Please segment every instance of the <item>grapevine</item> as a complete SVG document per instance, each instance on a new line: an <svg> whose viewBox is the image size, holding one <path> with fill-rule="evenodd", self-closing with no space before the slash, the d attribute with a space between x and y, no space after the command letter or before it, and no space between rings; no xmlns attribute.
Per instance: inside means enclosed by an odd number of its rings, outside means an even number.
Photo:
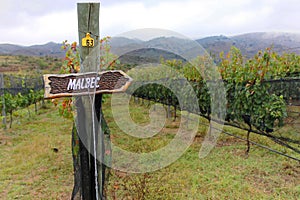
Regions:
<svg viewBox="0 0 300 200"><path fill-rule="evenodd" d="M286 53L279 55L270 48L258 52L253 58L246 60L243 56L238 48L232 47L228 54L220 53L221 62L217 66L220 73L219 75L213 72L209 67L213 63L208 56L200 56L189 63L176 62L176 60L168 61L161 59L163 65L166 65L182 73L193 87L194 91L197 95L198 99L200 113L196 113L210 120L211 120L211 94L206 84L217 85L219 81L223 81L226 91L227 103L226 101L227 112L225 124L248 130L248 138L251 131L268 137L274 141L290 148L296 151L299 151L285 143L293 140L286 138L277 139L274 135L269 134L284 125L284 120L287 116L287 110L286 106L287 102L291 97L287 96L284 92L273 87L271 82L275 79L282 79L299 76L300 68L300 56L292 53ZM164 75L165 71L159 71L155 65L151 67L143 68L143 70L134 69L129 72L135 74L137 78L127 92L135 96L168 105L179 107L176 97L171 91L164 87L153 83L163 81L168 82L173 85L180 85L180 91L186 92L185 96L190 96L186 88L180 84L180 79L175 80L173 79L168 80ZM188 108L180 108L194 113L193 105ZM218 96L218 87L213 94ZM144 86L138 87L140 85Z"/></svg>

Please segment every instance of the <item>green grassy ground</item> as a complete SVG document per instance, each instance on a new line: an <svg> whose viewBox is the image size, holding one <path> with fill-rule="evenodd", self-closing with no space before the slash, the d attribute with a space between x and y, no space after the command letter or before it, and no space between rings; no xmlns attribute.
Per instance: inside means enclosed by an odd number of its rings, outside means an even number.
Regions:
<svg viewBox="0 0 300 200"><path fill-rule="evenodd" d="M53 109L39 110L40 114L32 116L29 120L27 115L22 119L16 119L12 129L1 130L0 135L0 199L68 199L72 190L72 162L70 143L71 122L57 116L57 112ZM56 148L58 152L53 151Z"/></svg>
<svg viewBox="0 0 300 200"><path fill-rule="evenodd" d="M209 155L203 159L198 158L201 142L206 132L206 127L200 126L194 142L181 158L167 167L151 173L139 174L131 174L112 170L108 183L107 192L108 199L236 199L300 199L300 163L275 154L252 145L249 157L245 155L246 143L222 134L217 145ZM15 121L12 129L0 130L0 199L70 199L73 185L73 175L71 151L71 130L72 122L58 116L56 108L50 106L50 109L40 110L38 115L33 115L29 120L27 115L18 114L22 117ZM163 146L171 140L178 127L180 118L174 122L170 118L160 133L148 141L134 138L122 133L114 121L107 101L104 105L104 112L109 125L114 143L125 146L134 151L147 151ZM131 117L138 123L143 124L147 123L149 110L147 106L131 103ZM235 129L225 127L229 131L242 135L245 133ZM263 139L252 136L252 139L264 143ZM265 142L265 144L272 145L272 143Z"/></svg>

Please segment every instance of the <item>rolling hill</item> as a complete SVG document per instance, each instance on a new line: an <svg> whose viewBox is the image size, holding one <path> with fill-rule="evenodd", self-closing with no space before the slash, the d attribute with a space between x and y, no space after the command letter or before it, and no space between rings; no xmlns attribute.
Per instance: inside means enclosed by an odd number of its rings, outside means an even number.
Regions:
<svg viewBox="0 0 300 200"><path fill-rule="evenodd" d="M208 54L212 56L216 62L218 62L220 52L227 53L233 45L240 49L243 55L247 58L251 58L259 51L271 47L280 54L287 52L293 52L300 55L300 34L284 33L250 33L246 34L228 37L223 35L206 37L195 41L202 46ZM193 49L194 49L195 43L185 39L172 37L160 37L147 41L143 41L134 39L122 38L112 38L111 44L112 48L112 52L118 55L122 55L123 60L130 61L131 64L134 59L134 55L136 55L136 60L141 61L141 54L144 54L146 48L153 49L145 54L153 60L154 57L158 58L163 57L166 59L173 59L175 54L185 57L183 58L195 57ZM129 55L130 54L130 58L126 59L125 58L124 54ZM204 49L202 52L197 52L200 54L204 54ZM167 49L168 54L164 53ZM128 53L133 51L134 53Z"/></svg>
<svg viewBox="0 0 300 200"><path fill-rule="evenodd" d="M218 56L221 51L228 52L231 46L235 46L240 49L242 53L245 57L249 58L255 55L258 51L263 50L271 46L275 51L279 53L288 52L292 52L300 54L300 34L288 33L276 33L258 32L256 33L249 33L230 37L222 36L217 36L209 37L197 40L197 42L203 46L210 54Z"/></svg>
<svg viewBox="0 0 300 200"><path fill-rule="evenodd" d="M49 43L41 45L24 46L11 44L0 44L0 55L16 55L35 56L45 56L58 57L62 57L65 55L64 51L61 50L61 44L56 43L52 42L49 42Z"/></svg>
<svg viewBox="0 0 300 200"><path fill-rule="evenodd" d="M245 57L251 57L259 51L272 46L274 50L279 53L288 52L294 52L300 55L300 34L290 33L262 32L258 32L256 33L250 33L232 36L223 36L225 35L207 37L196 40L208 53L217 59L219 57L219 53L223 51L226 53L230 50L231 46L235 46L240 49ZM180 38L170 37L161 37L146 41L135 39L117 37L111 39L112 52L118 55L130 54L132 60L133 54L129 52L135 52L140 57L147 48L152 50L146 52L148 56L150 51L152 52L151 57L155 56L167 56L164 58L175 58L172 54L192 56L193 48L191 41ZM39 56L64 57L65 52L60 48L61 44L50 42L43 45L23 46L12 44L0 44L0 55L16 55ZM161 51L167 49L171 53L166 54ZM141 52L137 51L141 48ZM159 49L156 53L155 49Z"/></svg>

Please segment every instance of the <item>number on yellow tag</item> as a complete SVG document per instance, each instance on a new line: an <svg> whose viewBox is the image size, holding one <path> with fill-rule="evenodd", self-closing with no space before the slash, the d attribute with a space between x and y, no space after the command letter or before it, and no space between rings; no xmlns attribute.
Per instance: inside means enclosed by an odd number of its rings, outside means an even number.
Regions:
<svg viewBox="0 0 300 200"><path fill-rule="evenodd" d="M94 40L90 35L90 33L86 33L86 37L84 38L82 38L82 46L85 47L93 47L94 45Z"/></svg>

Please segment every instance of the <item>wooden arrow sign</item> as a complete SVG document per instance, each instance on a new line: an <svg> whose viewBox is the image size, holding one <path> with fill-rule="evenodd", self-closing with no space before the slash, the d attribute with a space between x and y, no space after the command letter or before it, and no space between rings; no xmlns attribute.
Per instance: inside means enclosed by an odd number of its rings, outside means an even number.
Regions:
<svg viewBox="0 0 300 200"><path fill-rule="evenodd" d="M43 76L45 88L44 98L48 99L49 98L53 98L73 96L87 95L92 94L105 93L109 93L124 92L129 86L133 79L127 75L127 74L120 70L112 70L110 71L104 71L97 73L90 72L86 73L60 74L47 74Z"/></svg>

